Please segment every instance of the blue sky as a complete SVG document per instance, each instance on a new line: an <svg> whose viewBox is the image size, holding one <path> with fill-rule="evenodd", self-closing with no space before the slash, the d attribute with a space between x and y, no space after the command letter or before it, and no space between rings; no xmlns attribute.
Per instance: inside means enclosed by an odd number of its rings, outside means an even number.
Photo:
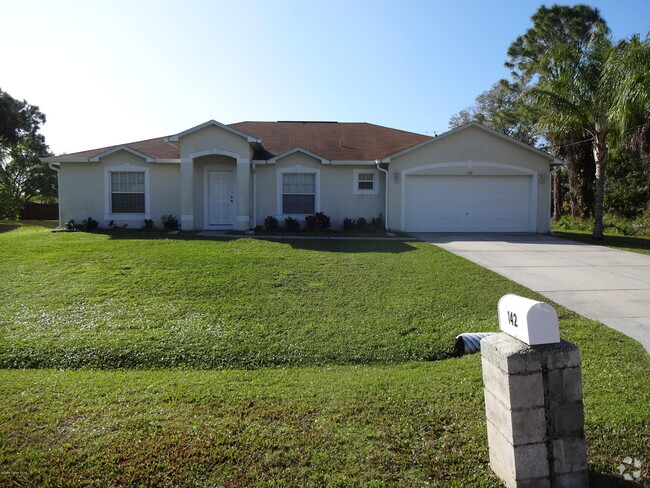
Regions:
<svg viewBox="0 0 650 488"><path fill-rule="evenodd" d="M400 0L293 0L75 1L0 0L3 22L0 38L4 56L0 77L0 87L14 96L39 106L48 118L42 132L56 154L174 134L213 118L225 124L248 120L316 120L363 121L426 134L446 132L451 115L472 104L475 96L509 73L503 66L509 44L531 26L530 18L543 2L524 0ZM650 30L650 0L600 0L584 2L599 9L617 39Z"/></svg>

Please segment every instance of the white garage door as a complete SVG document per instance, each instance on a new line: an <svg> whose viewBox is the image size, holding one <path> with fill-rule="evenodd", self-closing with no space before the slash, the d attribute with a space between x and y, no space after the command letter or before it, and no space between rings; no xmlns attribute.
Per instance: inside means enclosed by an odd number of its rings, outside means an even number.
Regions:
<svg viewBox="0 0 650 488"><path fill-rule="evenodd" d="M405 230L415 232L530 232L530 211L531 207L530 176L407 176L405 187Z"/></svg>

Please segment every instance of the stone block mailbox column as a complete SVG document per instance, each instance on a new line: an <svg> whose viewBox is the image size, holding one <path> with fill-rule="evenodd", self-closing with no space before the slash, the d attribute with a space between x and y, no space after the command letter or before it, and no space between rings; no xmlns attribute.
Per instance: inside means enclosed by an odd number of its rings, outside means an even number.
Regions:
<svg viewBox="0 0 650 488"><path fill-rule="evenodd" d="M560 340L555 311L549 305L507 294L499 303L500 327L507 332L487 337L481 341L481 348L490 461L490 468L510 487L533 488L588 487L582 396L582 388L579 350L575 345ZM535 344L529 344L513 336L516 334ZM510 328L517 328L510 335Z"/></svg>

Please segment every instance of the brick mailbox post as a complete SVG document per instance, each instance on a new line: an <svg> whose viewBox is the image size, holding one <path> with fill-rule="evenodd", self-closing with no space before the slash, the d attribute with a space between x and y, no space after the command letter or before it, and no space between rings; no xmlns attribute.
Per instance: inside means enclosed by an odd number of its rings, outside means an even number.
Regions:
<svg viewBox="0 0 650 488"><path fill-rule="evenodd" d="M500 327L504 332L481 339L481 346L490 466L509 488L534 488L587 487L588 483L581 381L580 354L576 345L560 340L556 311L547 304L512 295L505 295L498 304Z"/></svg>

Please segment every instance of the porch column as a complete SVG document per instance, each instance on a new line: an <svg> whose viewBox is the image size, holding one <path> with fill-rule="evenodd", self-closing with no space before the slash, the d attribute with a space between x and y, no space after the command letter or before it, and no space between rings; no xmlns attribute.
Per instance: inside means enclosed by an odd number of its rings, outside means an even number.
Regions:
<svg viewBox="0 0 650 488"><path fill-rule="evenodd" d="M191 230L195 228L194 219L194 160L191 158L182 158L180 166L180 222L182 230Z"/></svg>
<svg viewBox="0 0 650 488"><path fill-rule="evenodd" d="M248 230L250 227L250 203L251 181L251 159L237 159L237 170L236 174L237 184L237 219L236 226L237 230Z"/></svg>

